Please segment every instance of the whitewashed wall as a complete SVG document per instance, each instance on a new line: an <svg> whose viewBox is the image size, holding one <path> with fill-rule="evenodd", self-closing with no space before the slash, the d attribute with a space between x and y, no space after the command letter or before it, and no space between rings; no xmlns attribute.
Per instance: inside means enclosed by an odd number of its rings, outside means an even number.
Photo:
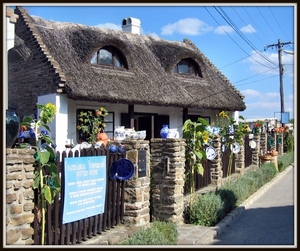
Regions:
<svg viewBox="0 0 300 251"><path fill-rule="evenodd" d="M65 145L67 142L77 144L76 115L76 109L97 109L103 106L106 109L110 112L115 112L114 116L115 126L120 126L121 124L120 117L121 119L121 113L128 113L128 106L120 104L101 103L95 102L79 101L69 100L65 95L59 94L53 94L49 95L41 96L38 99L38 103L43 104L50 102L56 105L57 113L53 122L50 126L51 131L50 136L55 142L57 146L57 150L61 151L65 150ZM177 128L181 138L182 136L182 108L161 107L134 105L134 111L138 113L157 113L161 115L169 115L170 119L169 128ZM208 110L189 109L189 114L194 115L200 115L204 117L211 117L211 123L215 121L216 111Z"/></svg>

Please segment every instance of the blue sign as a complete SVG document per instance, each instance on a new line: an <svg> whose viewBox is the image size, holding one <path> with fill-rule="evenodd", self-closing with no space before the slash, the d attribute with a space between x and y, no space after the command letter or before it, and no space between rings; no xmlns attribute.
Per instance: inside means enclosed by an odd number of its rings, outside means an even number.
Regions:
<svg viewBox="0 0 300 251"><path fill-rule="evenodd" d="M63 222L64 224L93 216L99 214L104 213L105 202L106 186L106 156L90 156L88 157L81 157L65 158L65 163L64 168L65 174L64 180L65 184L64 189Z"/></svg>
<svg viewBox="0 0 300 251"><path fill-rule="evenodd" d="M285 124L289 123L290 119L289 118L289 112L283 112L281 115L281 123Z"/></svg>

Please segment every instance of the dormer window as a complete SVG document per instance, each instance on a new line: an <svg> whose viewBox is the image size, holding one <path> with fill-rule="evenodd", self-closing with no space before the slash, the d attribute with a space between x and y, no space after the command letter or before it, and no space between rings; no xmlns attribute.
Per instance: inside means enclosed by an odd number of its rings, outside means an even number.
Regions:
<svg viewBox="0 0 300 251"><path fill-rule="evenodd" d="M195 64L192 60L187 59L183 59L174 67L173 72L173 73L185 75L201 76L201 75L197 69L196 65Z"/></svg>
<svg viewBox="0 0 300 251"><path fill-rule="evenodd" d="M106 65L110 66L121 67L125 67L124 61L121 53L115 48L111 46L106 46L97 51L93 56L91 60L91 63L94 64Z"/></svg>

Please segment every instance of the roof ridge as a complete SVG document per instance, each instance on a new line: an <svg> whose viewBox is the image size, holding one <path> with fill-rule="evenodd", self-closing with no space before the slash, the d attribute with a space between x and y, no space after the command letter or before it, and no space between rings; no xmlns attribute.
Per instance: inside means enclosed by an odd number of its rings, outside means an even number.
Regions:
<svg viewBox="0 0 300 251"><path fill-rule="evenodd" d="M16 10L17 14L22 17L25 23L28 27L30 30L32 34L32 36L35 40L40 50L44 55L47 59L51 66L53 67L55 74L57 74L60 81L58 84L58 87L57 92L63 92L62 88L64 88L65 87L66 77L61 68L59 64L51 55L50 51L46 45L43 41L42 37L40 35L38 30L32 22L32 19L27 10L17 5Z"/></svg>

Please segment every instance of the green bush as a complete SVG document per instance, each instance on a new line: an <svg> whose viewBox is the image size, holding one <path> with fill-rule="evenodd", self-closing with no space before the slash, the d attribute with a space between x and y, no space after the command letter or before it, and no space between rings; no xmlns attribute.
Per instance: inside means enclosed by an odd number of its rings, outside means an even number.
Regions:
<svg viewBox="0 0 300 251"><path fill-rule="evenodd" d="M174 223L168 222L166 222L154 221L149 228L143 229L142 230L135 233L129 238L119 243L118 245L176 245L178 240L178 234L177 227Z"/></svg>
<svg viewBox="0 0 300 251"><path fill-rule="evenodd" d="M286 167L293 163L294 163L294 152L292 151L290 152L288 152L282 155L278 156L278 168L279 172L283 171Z"/></svg>
<svg viewBox="0 0 300 251"><path fill-rule="evenodd" d="M206 226L212 226L216 224L223 216L224 218L223 202L219 196L213 192L207 192L209 193L199 195L196 197L192 205L190 205L190 223L192 224Z"/></svg>
<svg viewBox="0 0 300 251"><path fill-rule="evenodd" d="M293 131L288 131L290 132L285 132L284 135L283 142L284 152L290 152L294 151L294 138Z"/></svg>
<svg viewBox="0 0 300 251"><path fill-rule="evenodd" d="M223 210L225 215L230 212L236 207L237 199L235 195L232 190L230 190L225 188L221 188L216 190L216 195L220 196L220 197L223 202Z"/></svg>
<svg viewBox="0 0 300 251"><path fill-rule="evenodd" d="M190 223L192 224L206 226L213 226L223 219L226 215L236 207L243 203L248 197L254 193L261 187L275 177L277 171L274 163L266 163L261 165L259 169L255 171L251 171L239 177L235 180L230 180L224 183L221 188L217 189L215 193L210 192L206 194L202 194L197 196L193 204L189 206Z"/></svg>

